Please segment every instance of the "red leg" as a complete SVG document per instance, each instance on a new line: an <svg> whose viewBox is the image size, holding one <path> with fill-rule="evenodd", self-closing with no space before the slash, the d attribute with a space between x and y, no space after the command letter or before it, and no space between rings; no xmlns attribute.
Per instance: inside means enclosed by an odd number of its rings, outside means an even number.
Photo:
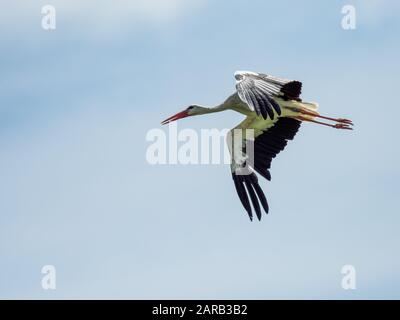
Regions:
<svg viewBox="0 0 400 320"><path fill-rule="evenodd" d="M315 117L316 117L333 121L340 123L347 124L353 126L353 125L352 121L348 119L338 118L334 118L323 116L319 114L316 112L314 112L306 110L299 110L301 114L309 115Z"/></svg>
<svg viewBox="0 0 400 320"><path fill-rule="evenodd" d="M295 118L301 121L306 121L315 123L327 126L338 129L354 130L353 129L349 124L345 123L330 124L328 123L318 121L304 117L300 116L299 116Z"/></svg>

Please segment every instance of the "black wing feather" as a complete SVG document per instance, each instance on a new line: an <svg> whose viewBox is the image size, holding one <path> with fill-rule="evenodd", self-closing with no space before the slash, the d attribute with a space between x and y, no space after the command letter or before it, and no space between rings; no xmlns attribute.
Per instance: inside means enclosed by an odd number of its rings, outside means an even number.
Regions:
<svg viewBox="0 0 400 320"><path fill-rule="evenodd" d="M256 138L254 144L254 169L268 180L270 180L271 176L269 170L271 166L272 159L285 148L289 140L293 140L300 127L301 123L300 121L290 118L282 117L275 124L275 125Z"/></svg>
<svg viewBox="0 0 400 320"><path fill-rule="evenodd" d="M286 147L288 141L293 139L300 128L301 122L295 119L282 117L278 119L278 121L270 128L256 138L254 144L254 157L253 162L255 171L268 180L271 180L271 175L269 170L271 166L272 159ZM253 218L250 199L258 219L261 220L261 212L260 203L267 214L269 210L268 203L264 193L259 185L257 175L253 172L247 175L239 175L234 172L232 175L236 189L238 195L251 220ZM243 151L246 152L245 148Z"/></svg>
<svg viewBox="0 0 400 320"><path fill-rule="evenodd" d="M232 175L237 193L241 202L243 206L246 210L249 216L250 220L253 220L252 210L251 208L247 194L242 182L243 179L240 178L243 176L239 176L235 174L232 174Z"/></svg>
<svg viewBox="0 0 400 320"><path fill-rule="evenodd" d="M261 189L258 183L258 180L254 172L253 172L248 175L238 175L232 172L232 178L233 178L237 193L242 204L246 210L249 216L250 220L253 220L253 216L251 207L248 194L249 195L254 207L257 216L260 221L261 217L261 211L260 206L258 201L260 201L267 214L268 212L268 206L266 198ZM245 191L247 187L247 192Z"/></svg>
<svg viewBox="0 0 400 320"><path fill-rule="evenodd" d="M291 100L296 100L301 101L300 96L301 95L302 83L298 81L292 81L282 86L281 91L284 95L284 99Z"/></svg>
<svg viewBox="0 0 400 320"><path fill-rule="evenodd" d="M261 220L261 210L260 205L257 198L256 193L255 194L253 183L248 180L244 180L244 182L246 186L246 188L250 196L251 201L253 205L253 207L256 213L258 220Z"/></svg>

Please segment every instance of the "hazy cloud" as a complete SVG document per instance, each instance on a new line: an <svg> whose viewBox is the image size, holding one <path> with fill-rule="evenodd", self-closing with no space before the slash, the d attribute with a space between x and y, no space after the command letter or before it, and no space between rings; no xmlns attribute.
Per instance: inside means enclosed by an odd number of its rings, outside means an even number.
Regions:
<svg viewBox="0 0 400 320"><path fill-rule="evenodd" d="M367 0L369 1L361 0L356 0L352 2L348 0L349 4L353 4L356 8L358 16L358 23L361 25L372 26L372 27L381 25L384 21L396 18L397 13L400 9L400 2L397 0Z"/></svg>
<svg viewBox="0 0 400 320"><path fill-rule="evenodd" d="M29 1L17 0L7 0L1 5L5 7L0 14L0 33L5 34L10 32L26 31L26 27L33 26L40 27L40 22L42 17L41 8L45 5L51 5L55 7L57 14L57 20L69 26L74 24L81 29L84 25L82 32L101 29L122 29L128 26L130 28L148 23L155 27L159 24L164 26L178 19L188 12L197 8L206 1L204 0L135 0L131 1L113 0L88 0L84 1L72 0L67 1L63 0L33 0Z"/></svg>

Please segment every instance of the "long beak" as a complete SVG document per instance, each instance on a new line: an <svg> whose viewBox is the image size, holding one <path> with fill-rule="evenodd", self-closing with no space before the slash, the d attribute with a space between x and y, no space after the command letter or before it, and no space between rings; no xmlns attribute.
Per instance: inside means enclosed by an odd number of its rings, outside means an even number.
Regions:
<svg viewBox="0 0 400 320"><path fill-rule="evenodd" d="M177 120L180 119L184 118L189 116L187 110L185 110L183 111L178 113L168 118L161 122L162 125L164 125Z"/></svg>

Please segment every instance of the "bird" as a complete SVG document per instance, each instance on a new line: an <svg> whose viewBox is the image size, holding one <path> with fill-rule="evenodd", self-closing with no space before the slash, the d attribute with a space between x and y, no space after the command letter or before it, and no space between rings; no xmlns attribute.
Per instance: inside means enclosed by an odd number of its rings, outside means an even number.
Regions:
<svg viewBox="0 0 400 320"><path fill-rule="evenodd" d="M323 116L318 111L319 103L311 102L303 102L301 98L302 82L250 71L236 71L234 75L236 82L236 91L227 98L224 102L213 107L208 107L194 104L189 106L182 111L162 121L163 125L187 117L209 114L232 110L244 115L245 119L228 133L227 138L228 148L231 154L231 173L236 192L251 221L253 220L253 211L259 220L261 220L263 211L268 215L269 207L267 199L259 183L257 174L270 181L271 177L270 170L272 160L285 148L289 140L293 140L303 122L310 122L337 129L348 130L353 130L353 122L348 119ZM247 130L252 130L252 135L247 136ZM251 149L248 144L252 143Z"/></svg>

